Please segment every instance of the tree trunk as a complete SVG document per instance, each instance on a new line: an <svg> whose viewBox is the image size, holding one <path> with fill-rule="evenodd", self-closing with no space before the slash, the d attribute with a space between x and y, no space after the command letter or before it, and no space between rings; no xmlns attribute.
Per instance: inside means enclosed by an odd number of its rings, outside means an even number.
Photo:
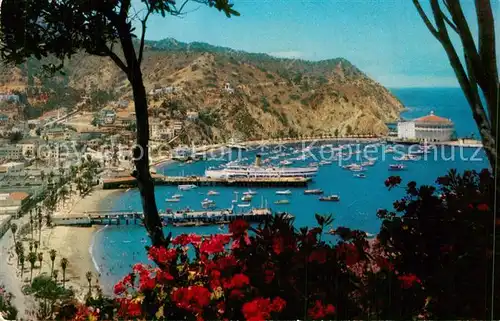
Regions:
<svg viewBox="0 0 500 321"><path fill-rule="evenodd" d="M143 82L141 69L135 51L129 29L125 28L120 30L120 37L123 53L127 63L127 70L124 70L132 87L135 107L137 128L137 144L133 150L134 161L136 168L134 175L137 180L138 186L140 192L144 218L144 224L154 246L163 245L165 242L162 226L155 199L154 188L154 184L149 169L149 153L148 149L149 135L148 109L146 91Z"/></svg>
<svg viewBox="0 0 500 321"><path fill-rule="evenodd" d="M152 241L152 245L160 245L164 243L164 235L162 229L161 219L159 215L156 203L154 189L154 183L149 170L149 153L148 149L149 135L149 125L147 107L147 101L146 92L143 83L141 70L138 65L132 68L132 73L130 81L132 85L135 106L137 127L137 145L133 151L134 161L136 168L135 176L137 180L141 198L144 216L144 224Z"/></svg>

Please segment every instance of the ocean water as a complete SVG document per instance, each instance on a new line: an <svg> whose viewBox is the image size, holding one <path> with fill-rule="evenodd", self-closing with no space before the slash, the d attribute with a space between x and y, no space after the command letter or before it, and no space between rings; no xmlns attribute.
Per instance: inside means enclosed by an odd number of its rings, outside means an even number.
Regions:
<svg viewBox="0 0 500 321"><path fill-rule="evenodd" d="M257 193L252 202L252 206L267 205L276 211L286 211L295 216L295 227L313 226L315 222L314 214L332 214L334 218L334 226L344 226L362 230L374 234L378 232L380 222L376 216L377 208L391 208L394 201L404 195L404 189L398 188L388 191L383 184L388 176L396 174L401 176L404 182L415 181L420 184L434 184L436 178L450 170L481 169L489 166L482 150L445 147L426 155L426 159L404 162L407 170L395 172L388 171L389 164L399 163L393 159L398 154L386 154L382 145L371 145L368 149L362 144L351 147L353 152L358 148L361 153L329 165L320 166L318 174L307 189L319 188L324 190L326 194L339 194L341 202L320 202L317 196L303 194L304 188L291 188L292 196L275 195L280 188L253 188ZM101 283L105 290L109 290L113 284L131 270L131 265L138 262L148 262L144 249L149 240L143 226L108 226L96 233L92 249L95 264L101 274ZM455 122L459 136L477 132L464 97L458 89L402 89L393 91L408 108L402 117L409 118L419 117L433 111L437 114L450 118ZM303 161L295 161L293 166L304 166L322 159L329 160L332 156L330 147L307 144L277 146L240 153L235 152L225 155L224 161L216 160L184 164L174 163L159 169L159 172L170 175L202 175L209 166L217 166L239 157L245 159L244 163L251 163L257 153L264 153L264 159L277 154L272 152L279 149L279 153L291 153L293 149L311 146L311 158ZM229 208L236 197L240 198L247 188L200 187L190 191L180 191L174 186L160 186L155 189L156 200L160 210L171 209L201 209L201 201L206 198L209 190L216 189L221 195L209 197L217 202L217 208ZM141 201L137 190L130 190L122 194L114 195L103 201L102 208L117 210L141 210ZM353 173L340 166L359 161L363 156L376 159L375 165L367 168L365 179L354 177ZM170 227L165 228L166 233L170 232L174 235L185 233L211 234L226 231L227 227L210 226L192 228ZM165 199L177 193L184 194L180 203L166 203ZM290 205L275 205L274 201L289 198ZM295 157L301 154L297 154L279 158L273 162ZM403 147L397 151L406 152ZM338 141L330 143L338 146Z"/></svg>

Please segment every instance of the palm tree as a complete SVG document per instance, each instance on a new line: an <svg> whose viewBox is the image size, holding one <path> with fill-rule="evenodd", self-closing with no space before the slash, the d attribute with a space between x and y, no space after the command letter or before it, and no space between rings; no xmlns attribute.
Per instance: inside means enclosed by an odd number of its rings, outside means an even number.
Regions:
<svg viewBox="0 0 500 321"><path fill-rule="evenodd" d="M37 257L40 265L39 264L40 270L41 273L43 258L43 254L44 253L40 252Z"/></svg>
<svg viewBox="0 0 500 321"><path fill-rule="evenodd" d="M89 298L92 294L91 285L92 277L92 273L91 271L87 271L86 274L87 282L88 280L89 292L88 291Z"/></svg>
<svg viewBox="0 0 500 321"><path fill-rule="evenodd" d="M33 231L34 229L34 221L32 216L30 216L30 221L31 237L33 240L34 236L33 234L35 232Z"/></svg>
<svg viewBox="0 0 500 321"><path fill-rule="evenodd" d="M51 262L51 275L53 274L54 270L54 265L57 252L55 249L51 249L49 252L49 254Z"/></svg>
<svg viewBox="0 0 500 321"><path fill-rule="evenodd" d="M30 252L27 258L30 263L30 281L31 283L32 279L33 270L35 266L36 260L37 262L37 257L35 253L34 252Z"/></svg>
<svg viewBox="0 0 500 321"><path fill-rule="evenodd" d="M55 269L54 271L53 269L52 275L54 279L54 282L58 283L57 282L59 270Z"/></svg>
<svg viewBox="0 0 500 321"><path fill-rule="evenodd" d="M11 231L13 235L14 241L15 244L16 242L16 234L18 227L16 223L12 223L10 227Z"/></svg>
<svg viewBox="0 0 500 321"><path fill-rule="evenodd" d="M66 279L65 277L66 269L68 265L68 260L66 258L62 258L60 262L60 265L62 269L63 277L63 288L65 287L65 283Z"/></svg>
<svg viewBox="0 0 500 321"><path fill-rule="evenodd" d="M21 267L21 279L22 279L24 271L24 267L25 259L24 253L21 253L20 257L19 255L19 260Z"/></svg>
<svg viewBox="0 0 500 321"><path fill-rule="evenodd" d="M41 230L42 226L43 218L41 210L41 207L38 214L38 233L39 231L38 240L40 244L41 241Z"/></svg>
<svg viewBox="0 0 500 321"><path fill-rule="evenodd" d="M19 265L21 255L22 256L24 256L24 249L23 245L21 241L17 241L15 244L15 253L17 254L18 258L18 263Z"/></svg>

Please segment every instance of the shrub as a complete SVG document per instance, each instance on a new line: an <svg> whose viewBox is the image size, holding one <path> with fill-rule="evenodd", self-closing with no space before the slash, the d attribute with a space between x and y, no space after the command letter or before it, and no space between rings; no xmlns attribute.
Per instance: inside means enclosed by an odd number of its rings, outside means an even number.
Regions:
<svg viewBox="0 0 500 321"><path fill-rule="evenodd" d="M417 186L414 181L406 185L406 196L394 203L394 211L380 210L377 215L383 220L380 233L375 239L367 240L366 233L341 227L331 230L337 239L333 242L324 240L323 236L333 221L331 217L316 216L317 227L295 229L287 215L276 215L254 228L242 219L230 223L229 233L203 237L193 234L167 238L165 246L148 248L149 257L157 266L138 264L114 288L116 297L113 301L100 299L89 302L87 307L79 307L75 320L100 319L153 319L157 320L204 319L232 320L297 319L485 319L490 317L491 270L493 255L492 251L493 215L491 208L494 190L493 177L486 169L479 173L468 171L460 175L453 171L437 180L437 186ZM398 188L401 183L401 177L393 176L384 182L389 189Z"/></svg>
<svg viewBox="0 0 500 321"><path fill-rule="evenodd" d="M4 286L0 286L0 314L7 320L16 320L16 319L18 312L16 308L12 303L13 295L9 292L7 292Z"/></svg>
<svg viewBox="0 0 500 321"><path fill-rule="evenodd" d="M494 179L488 170L484 170L479 173L472 171L466 171L461 175L452 169L446 176L438 178L436 182L437 186L419 186L414 182L409 182L406 187L406 196L394 203L394 211L381 210L378 214L383 220L379 238L385 252L392 256L394 267L402 274L412 274L421 280L425 289L427 310L430 318L451 319L465 318L484 319L491 318L491 282L493 256L499 257L499 253L493 254L493 224L499 225L499 221L495 222L492 207L494 195ZM385 182L389 188L399 186L401 179L393 176ZM499 289L497 285L495 301L500 302ZM497 303L495 314L498 318L500 308Z"/></svg>

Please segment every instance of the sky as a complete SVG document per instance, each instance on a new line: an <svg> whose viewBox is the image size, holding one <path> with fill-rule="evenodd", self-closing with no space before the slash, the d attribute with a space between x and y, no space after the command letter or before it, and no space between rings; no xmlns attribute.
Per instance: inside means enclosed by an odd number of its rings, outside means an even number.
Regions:
<svg viewBox="0 0 500 321"><path fill-rule="evenodd" d="M265 53L281 57L317 60L342 57L350 61L371 77L388 87L457 87L458 84L442 47L427 29L410 0L232 0L235 8L242 16L229 18L215 9L191 2L185 8L186 15L179 17L162 17L158 15L150 18L146 35L149 40L172 38L185 42L199 41L245 51ZM474 4L472 0L462 0L465 14L469 19L473 32L476 32ZM496 18L500 10L500 0L492 0ZM421 0L425 8L428 0Z"/></svg>

